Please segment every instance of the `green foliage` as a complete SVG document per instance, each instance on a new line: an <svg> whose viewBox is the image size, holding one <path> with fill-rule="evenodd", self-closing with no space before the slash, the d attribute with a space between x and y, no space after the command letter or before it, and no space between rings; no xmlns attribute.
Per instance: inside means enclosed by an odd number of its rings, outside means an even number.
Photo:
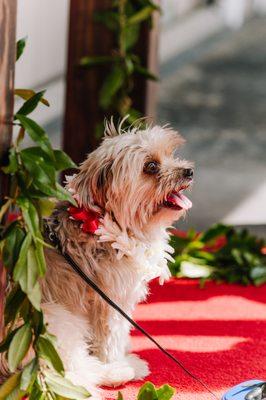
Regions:
<svg viewBox="0 0 266 400"><path fill-rule="evenodd" d="M19 40L18 40L17 44L16 55L16 60L18 60L21 56L23 53L24 49L26 45L26 43L27 37L25 37L23 38Z"/></svg>
<svg viewBox="0 0 266 400"><path fill-rule="evenodd" d="M231 283L252 284L259 285L266 282L266 256L261 250L265 245L265 241L252 235L246 230L237 230L230 226L220 224L216 224L204 233L197 234L193 231L188 232L187 237L172 236L172 245L175 250L175 262L170 264L170 268L173 275L178 277L201 278L202 280L211 279L218 281L225 281Z"/></svg>
<svg viewBox="0 0 266 400"><path fill-rule="evenodd" d="M7 380L5 382L0 388L0 399L3 400L11 399L15 392L19 388L21 376L21 372L20 374L16 373L18 374L14 374ZM23 391L21 394L23 395ZM22 397L21 395L20 399Z"/></svg>
<svg viewBox="0 0 266 400"><path fill-rule="evenodd" d="M166 384L162 386L157 389L151 382L146 382L140 389L138 394L137 396L137 400L170 400L173 396L175 392L174 388ZM123 396L121 392L118 392L118 395L117 400L124 400Z"/></svg>
<svg viewBox="0 0 266 400"><path fill-rule="evenodd" d="M55 338L47 332L41 309L41 293L40 282L46 271L46 264L44 256L44 248L45 244L42 233L42 217L53 209L53 205L56 200L67 200L73 202L72 196L57 183L58 173L64 169L76 167L71 159L63 152L59 150L53 150L48 137L43 128L28 116L38 107L40 103L49 106L47 100L43 98L45 91L36 93L29 89L19 89L14 93L25 100L23 104L14 116L14 120L20 127L19 133L9 152L9 164L2 167L2 172L10 176L10 192L0 205L0 254L8 273L8 278L11 289L6 299L5 308L5 315L6 335L0 346L0 352L5 353L10 371L13 375L0 387L0 399L21 399L23 395L29 395L31 399L52 399L59 398L60 393L64 398L79 399L88 397L89 393L84 389L73 385L64 378L64 368L56 347ZM21 144L26 133L35 144L31 147L22 149ZM21 369L22 362L31 348L35 356ZM17 43L17 59L21 55L25 46L25 38ZM9 223L8 218L11 212L16 215L15 221ZM65 387L61 391L56 387L56 381L58 386ZM17 373L19 367L21 372Z"/></svg>
<svg viewBox="0 0 266 400"><path fill-rule="evenodd" d="M64 373L64 368L61 360L58 355L56 350L52 342L49 338L43 335L39 337L37 345L40 357L44 359L49 362L56 371L60 374Z"/></svg>
<svg viewBox="0 0 266 400"><path fill-rule="evenodd" d="M80 65L85 68L94 68L104 66L110 70L102 85L99 95L99 104L102 110L109 115L113 115L115 119L122 118L128 115L128 123L131 124L141 117L141 113L133 108L132 99L131 97L138 74L146 79L157 81L157 77L142 65L140 59L135 53L135 48L139 38L141 25L145 22L151 27L152 15L155 11L159 11L159 7L149 0L114 0L109 10L95 14L96 21L105 25L115 39L115 44L110 55L98 56L93 57L89 56L83 57L80 62ZM102 134L102 125L96 126L96 138Z"/></svg>
<svg viewBox="0 0 266 400"><path fill-rule="evenodd" d="M58 394L56 395L64 396L64 398L77 400L81 399L85 399L89 397L89 392L88 394L87 390L82 387L78 386L74 386L69 380L64 378L59 374L47 370L46 372L45 370L45 376L48 387L52 392Z"/></svg>
<svg viewBox="0 0 266 400"><path fill-rule="evenodd" d="M14 91L15 95L16 95L21 98L25 100L28 100L33 97L36 93L36 92L30 89L15 89ZM44 98L41 95L40 102L49 107L50 105L48 101Z"/></svg>
<svg viewBox="0 0 266 400"><path fill-rule="evenodd" d="M15 372L17 368L27 353L32 340L32 332L31 327L29 323L27 323L18 329L11 341L8 351L8 362L9 368L11 372Z"/></svg>
<svg viewBox="0 0 266 400"><path fill-rule="evenodd" d="M38 105L38 104L42 99L45 92L46 91L40 91L42 92L35 93L30 96L18 111L17 114L20 115L27 115L31 113ZM16 115L15 118L16 120Z"/></svg>

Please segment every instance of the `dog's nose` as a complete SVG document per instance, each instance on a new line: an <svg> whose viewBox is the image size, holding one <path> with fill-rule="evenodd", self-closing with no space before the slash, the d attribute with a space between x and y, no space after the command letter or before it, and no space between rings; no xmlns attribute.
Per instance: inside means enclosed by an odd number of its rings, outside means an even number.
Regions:
<svg viewBox="0 0 266 400"><path fill-rule="evenodd" d="M185 170L184 168L183 175L185 178L189 178L192 179L194 174L194 170L191 168L186 168Z"/></svg>

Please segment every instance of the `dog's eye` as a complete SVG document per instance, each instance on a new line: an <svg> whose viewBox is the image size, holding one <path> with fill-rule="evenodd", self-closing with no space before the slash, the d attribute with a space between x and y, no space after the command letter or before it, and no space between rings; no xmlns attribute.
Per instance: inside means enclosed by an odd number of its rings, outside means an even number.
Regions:
<svg viewBox="0 0 266 400"><path fill-rule="evenodd" d="M156 161L150 161L146 163L145 163L143 171L148 174L155 174L159 172L159 163Z"/></svg>

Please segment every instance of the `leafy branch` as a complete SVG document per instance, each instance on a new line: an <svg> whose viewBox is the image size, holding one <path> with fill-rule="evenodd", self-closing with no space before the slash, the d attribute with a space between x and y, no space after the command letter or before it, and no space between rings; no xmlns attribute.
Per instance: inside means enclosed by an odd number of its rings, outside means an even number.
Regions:
<svg viewBox="0 0 266 400"><path fill-rule="evenodd" d="M67 168L72 168L76 166L65 153L59 150L53 150L48 137L43 128L28 116L41 103L46 106L50 105L44 97L45 91L36 92L26 89L17 89L14 94L26 100L14 116L14 124L19 126L18 136L10 149L8 165L2 167L2 172L10 177L10 191L6 198L2 200L0 212L0 249L2 261L7 270L9 291L5 302L5 310L4 317L6 332L5 338L0 345L0 349L6 359L9 371L11 375L0 388L0 399L21 399L26 395L30 400L73 399L85 399L90 395L84 388L75 386L64 377L64 367L56 349L56 338L48 332L41 308L41 296L40 279L44 277L46 270L46 264L44 254L45 243L42 233L42 217L50 214L56 200L66 200L73 203L72 196L57 183L57 176L59 172ZM26 134L33 140L34 146L27 148L22 148L21 144ZM21 55L25 46L25 38L17 43L17 60Z"/></svg>
<svg viewBox="0 0 266 400"><path fill-rule="evenodd" d="M173 396L175 392L175 390L170 386L166 384L162 385L161 387L157 388L150 382L146 382L140 389L137 396L137 400L170 400ZM118 395L117 400L124 400L124 399L121 392L118 392Z"/></svg>
<svg viewBox="0 0 266 400"><path fill-rule="evenodd" d="M172 245L175 250L175 261L169 265L173 275L178 277L201 278L203 284L206 279L211 279L217 281L223 281L231 283L240 283L244 285L251 284L259 285L266 282L266 255L265 248L266 244L265 240L252 235L246 230L237 230L233 227L221 224L216 224L205 232L198 234L192 230L185 235L181 235L177 233L172 236Z"/></svg>
<svg viewBox="0 0 266 400"><path fill-rule="evenodd" d="M145 21L151 28L152 20L152 16L155 11L159 11L159 7L150 0L114 0L110 9L94 15L97 22L103 23L106 27L115 37L115 45L110 55L98 56L86 56L81 59L80 65L87 68L94 68L102 65L109 66L109 72L102 85L99 95L99 105L104 112L113 115L117 118L129 115L128 119L128 123L132 123L142 116L140 112L133 107L133 103L131 95L134 88L136 76L140 75L147 79L155 81L159 79L150 71L142 65L140 57L135 52L135 48L139 38L141 26ZM96 133L100 134L102 131L99 126Z"/></svg>

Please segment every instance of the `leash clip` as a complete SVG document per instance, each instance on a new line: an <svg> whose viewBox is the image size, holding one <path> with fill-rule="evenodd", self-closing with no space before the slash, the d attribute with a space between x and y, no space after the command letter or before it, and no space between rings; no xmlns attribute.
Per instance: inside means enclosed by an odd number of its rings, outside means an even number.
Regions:
<svg viewBox="0 0 266 400"><path fill-rule="evenodd" d="M50 243L52 243L54 247L59 248L60 243L59 239L57 235L53 229L48 223L49 222L45 221L44 228L46 235L46 236Z"/></svg>

